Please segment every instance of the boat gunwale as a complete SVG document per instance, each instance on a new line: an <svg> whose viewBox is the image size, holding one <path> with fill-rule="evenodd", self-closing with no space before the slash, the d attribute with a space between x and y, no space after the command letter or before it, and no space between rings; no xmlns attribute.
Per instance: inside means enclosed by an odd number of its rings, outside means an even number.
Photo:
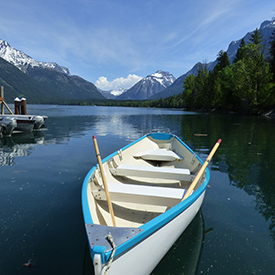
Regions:
<svg viewBox="0 0 275 275"><path fill-rule="evenodd" d="M195 202L205 191L207 186L210 179L210 173L208 168L206 168L205 173L205 179L197 189L187 198L153 219L137 228L143 229L141 232L126 242L117 247L115 253L114 257L117 257L126 251L130 249L145 239L164 226L183 212ZM97 165L94 165L87 174L84 180L82 188L82 207L85 224L94 223L92 217L89 207L87 191L88 186L90 178L97 168ZM175 135L164 133L154 133L150 134L147 134L124 147L119 150L123 151L128 148L132 146L138 142L149 136L153 137L155 139L168 140L173 137L175 138L192 153L194 154L194 151L179 138ZM112 251L108 251L103 253L102 262L103 264L110 258ZM110 159L117 155L118 151L114 152L102 160L102 163L104 163ZM195 155L199 162L203 165L204 162L201 159L196 153ZM91 253L95 253L91 250L90 248Z"/></svg>

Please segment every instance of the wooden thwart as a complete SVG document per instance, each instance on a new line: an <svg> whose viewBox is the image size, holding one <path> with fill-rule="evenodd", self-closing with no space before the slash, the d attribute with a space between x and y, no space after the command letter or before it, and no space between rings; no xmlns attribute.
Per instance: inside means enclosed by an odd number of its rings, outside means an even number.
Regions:
<svg viewBox="0 0 275 275"><path fill-rule="evenodd" d="M175 180L188 181L192 181L194 177L194 176L190 174L190 170L188 169L179 168L163 167L146 166L130 165L121 164L116 168L110 168L111 173L116 176L127 176L138 177L155 178L168 179Z"/></svg>
<svg viewBox="0 0 275 275"><path fill-rule="evenodd" d="M164 204L164 203L171 206L175 204L175 200L178 201L182 199L186 190L181 188L174 188L154 186L150 186L129 184L123 184L111 182L108 182L108 191L113 202L114 201L126 202L137 203L146 203L151 205ZM99 200L106 200L106 195L104 190L100 190L98 191L93 191L94 197Z"/></svg>
<svg viewBox="0 0 275 275"><path fill-rule="evenodd" d="M183 158L174 152L170 150L163 148L156 148L158 149L149 150L144 152L138 153L133 156L136 158L141 158L145 160L160 161L169 161L182 160Z"/></svg>

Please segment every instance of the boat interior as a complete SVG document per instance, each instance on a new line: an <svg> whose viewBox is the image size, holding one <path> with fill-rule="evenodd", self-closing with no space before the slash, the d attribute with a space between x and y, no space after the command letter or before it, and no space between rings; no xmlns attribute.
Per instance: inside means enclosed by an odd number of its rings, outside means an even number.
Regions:
<svg viewBox="0 0 275 275"><path fill-rule="evenodd" d="M174 137L168 140L157 140L149 136L147 136L131 146L119 151L103 163L103 168L113 208L117 226L122 227L139 227L179 203L201 167L201 163L193 153ZM98 167L90 177L88 187L88 201L92 216L93 222L97 224L112 226L112 220L108 209L106 193L103 185L101 172ZM194 190L196 190L204 179L204 174Z"/></svg>

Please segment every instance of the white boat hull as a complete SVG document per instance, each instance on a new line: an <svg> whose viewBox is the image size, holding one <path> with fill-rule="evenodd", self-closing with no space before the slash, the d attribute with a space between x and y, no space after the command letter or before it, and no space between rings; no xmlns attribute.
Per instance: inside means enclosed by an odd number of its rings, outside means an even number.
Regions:
<svg viewBox="0 0 275 275"><path fill-rule="evenodd" d="M110 275L122 275L126 274L137 275L149 275L172 246L188 226L194 218L200 208L204 198L205 191L199 198L182 213L160 229L130 250L125 253L117 259L112 263L108 273ZM102 270L102 272L94 275L103 275L106 268Z"/></svg>
<svg viewBox="0 0 275 275"><path fill-rule="evenodd" d="M201 206L210 177L209 169L201 170L203 161L184 143L174 135L162 133L153 133L145 136L105 158L100 166L94 166L85 178L82 190L82 206L91 257L93 262L95 275L103 275L108 269L108 274L115 275L121 274L142 275L150 274L195 217ZM114 208L114 217L110 213L110 209L107 205L109 196ZM107 180L103 186L102 170ZM193 187L194 177L196 177L198 184ZM107 235L113 239L114 243L106 238Z"/></svg>

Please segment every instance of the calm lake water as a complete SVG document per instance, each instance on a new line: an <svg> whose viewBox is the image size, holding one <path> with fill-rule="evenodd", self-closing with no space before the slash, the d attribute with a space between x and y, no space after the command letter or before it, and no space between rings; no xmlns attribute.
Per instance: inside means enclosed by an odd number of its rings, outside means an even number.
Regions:
<svg viewBox="0 0 275 275"><path fill-rule="evenodd" d="M223 139L220 147L210 163L211 180L201 210L191 224L154 271L153 275L164 274L235 274L275 274L275 119L245 116L193 113L173 110L159 109L105 107L96 107L29 105L27 113L45 115L49 117L46 121L47 130L28 134L16 134L9 138L0 139L0 219L1 223L0 248L0 274L40 274L92 274L81 208L81 190L83 179L90 168L97 163L91 136L96 135L102 158L149 132L156 131L170 132L179 136L204 160L218 139ZM27 268L24 263L32 262L33 268Z"/></svg>

